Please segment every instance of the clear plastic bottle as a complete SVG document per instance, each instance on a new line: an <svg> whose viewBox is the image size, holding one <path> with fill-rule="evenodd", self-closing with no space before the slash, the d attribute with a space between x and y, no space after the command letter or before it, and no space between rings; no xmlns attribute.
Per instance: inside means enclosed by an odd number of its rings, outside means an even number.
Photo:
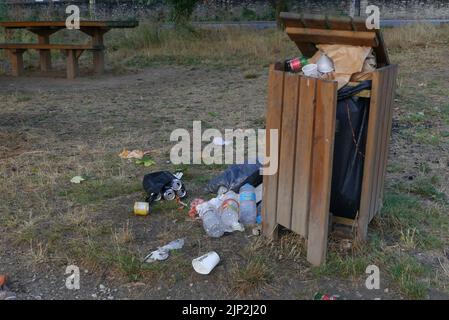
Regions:
<svg viewBox="0 0 449 320"><path fill-rule="evenodd" d="M223 226L226 232L232 232L240 228L238 227L239 223L239 203L238 199L240 197L234 192L230 191L224 194L224 198L223 202L220 207L220 211L221 221L223 222Z"/></svg>
<svg viewBox="0 0 449 320"><path fill-rule="evenodd" d="M251 184L246 184L241 187L239 191L240 209L240 222L245 225L252 224L256 224L257 209L256 200L255 189Z"/></svg>
<svg viewBox="0 0 449 320"><path fill-rule="evenodd" d="M209 236L217 238L222 236L225 232L223 226L220 215L219 215L218 211L215 207L211 205L207 205L207 207L199 213L199 215L203 222L203 227L206 232Z"/></svg>

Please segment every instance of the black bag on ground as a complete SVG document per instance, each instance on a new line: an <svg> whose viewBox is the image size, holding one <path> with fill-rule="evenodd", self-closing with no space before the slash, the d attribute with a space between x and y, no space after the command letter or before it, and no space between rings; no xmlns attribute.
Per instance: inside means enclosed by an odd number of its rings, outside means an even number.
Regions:
<svg viewBox="0 0 449 320"><path fill-rule="evenodd" d="M151 173L145 175L143 179L143 187L145 191L148 195L147 201L151 204L151 203L163 189L167 185L171 183L176 177L168 171L160 171Z"/></svg>
<svg viewBox="0 0 449 320"><path fill-rule="evenodd" d="M334 148L332 186L330 204L330 210L334 215L353 219L356 217L360 204L364 159L368 121L368 116L370 99L353 96L363 90L371 88L371 81L365 81L354 87L345 86L338 91L338 99L336 115L336 128Z"/></svg>
<svg viewBox="0 0 449 320"><path fill-rule="evenodd" d="M215 177L209 182L205 188L205 192L208 192L216 194L221 186L225 187L227 191L231 190L237 193L239 192L240 187L247 183L248 183L256 187L261 183L262 183L263 177L260 173L261 164L258 162L254 164L244 163L246 164L235 164L231 165L220 175Z"/></svg>

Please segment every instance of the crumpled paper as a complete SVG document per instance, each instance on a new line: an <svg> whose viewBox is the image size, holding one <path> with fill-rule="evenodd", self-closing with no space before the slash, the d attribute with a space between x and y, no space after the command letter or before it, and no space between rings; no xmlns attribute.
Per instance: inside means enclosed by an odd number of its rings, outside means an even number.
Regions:
<svg viewBox="0 0 449 320"><path fill-rule="evenodd" d="M126 149L124 149L119 155L120 158L125 159L141 159L145 156L144 155L149 153L149 151L135 150L130 151Z"/></svg>
<svg viewBox="0 0 449 320"><path fill-rule="evenodd" d="M81 176L77 176L73 177L70 181L70 182L75 184L79 184L83 181L85 181L85 179Z"/></svg>
<svg viewBox="0 0 449 320"><path fill-rule="evenodd" d="M185 241L183 237L179 239L175 240L163 246L152 252L145 257L143 261L146 262L150 263L156 261L161 261L165 260L169 257L169 253L171 250L175 250L180 249L184 246Z"/></svg>
<svg viewBox="0 0 449 320"><path fill-rule="evenodd" d="M321 44L316 46L318 50L310 60L311 63L316 63L322 52L328 55L334 61L335 72L332 73L332 78L338 82L338 89L339 89L346 85L350 80L352 75L362 71L365 61L372 51L372 48L368 47L333 44Z"/></svg>

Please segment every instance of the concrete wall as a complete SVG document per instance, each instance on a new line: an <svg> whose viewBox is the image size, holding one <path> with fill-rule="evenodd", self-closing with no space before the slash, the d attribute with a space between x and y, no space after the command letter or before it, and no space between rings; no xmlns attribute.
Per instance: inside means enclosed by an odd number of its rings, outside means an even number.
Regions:
<svg viewBox="0 0 449 320"><path fill-rule="evenodd" d="M195 20L272 20L274 13L267 0L209 0L201 2L194 14ZM367 4L374 4L380 6L382 19L439 19L449 19L449 0L361 0L361 11L363 16ZM166 21L169 17L169 13L162 0L96 0L95 11L95 17L99 19L111 19L135 17L140 18L156 18ZM65 7L70 4L75 4L81 7L82 16L86 18L90 17L89 0L61 0L57 2L46 0L39 2L32 0L0 0L9 4L9 15L14 19L33 18L37 19L61 17L65 16ZM290 11L339 15L351 13L351 0L288 0L290 4Z"/></svg>

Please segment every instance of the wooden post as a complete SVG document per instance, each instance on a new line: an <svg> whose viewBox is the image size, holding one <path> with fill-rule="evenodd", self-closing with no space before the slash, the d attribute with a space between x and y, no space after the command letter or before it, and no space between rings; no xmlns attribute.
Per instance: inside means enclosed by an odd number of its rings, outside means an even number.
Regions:
<svg viewBox="0 0 449 320"><path fill-rule="evenodd" d="M22 75L24 71L23 60L23 52L27 51L24 49L10 49L9 51L11 60L12 74L14 76L18 76Z"/></svg>

